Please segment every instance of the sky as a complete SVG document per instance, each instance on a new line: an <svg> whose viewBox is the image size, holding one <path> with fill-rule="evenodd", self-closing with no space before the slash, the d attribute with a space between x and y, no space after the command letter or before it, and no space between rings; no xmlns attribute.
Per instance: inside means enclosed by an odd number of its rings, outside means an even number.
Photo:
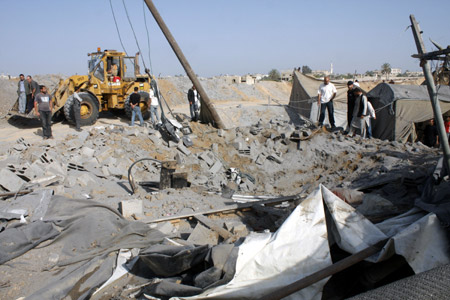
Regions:
<svg viewBox="0 0 450 300"><path fill-rule="evenodd" d="M389 63L392 68L414 71L420 70L419 61L410 57L417 51L411 31L409 15L414 14L420 25L428 52L437 49L430 43L430 38L445 47L450 44L450 31L448 27L448 14L450 10L450 0L379 0L375 1L333 0L312 1L291 0L152 0L196 73L205 77L229 74L243 75L250 73L268 73L271 69L288 70L306 65L315 70L329 70L332 62L335 73L363 73L368 70L380 69L382 63ZM80 0L76 1L60 0L0 0L0 73L15 75L20 74L87 74L87 53L96 51L97 47L123 51L116 29L109 0ZM126 51L130 56L139 51L123 6L124 1L137 37L145 64L152 67L152 74L164 76L185 75L183 68L142 0L111 0L119 29ZM148 44L145 21L149 32L150 48Z"/></svg>

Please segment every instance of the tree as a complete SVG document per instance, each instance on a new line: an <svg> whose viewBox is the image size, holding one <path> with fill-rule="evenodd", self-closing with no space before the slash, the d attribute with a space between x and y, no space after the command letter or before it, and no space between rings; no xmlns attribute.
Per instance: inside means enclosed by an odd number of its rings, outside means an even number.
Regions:
<svg viewBox="0 0 450 300"><path fill-rule="evenodd" d="M383 73L386 77L386 79L391 72L391 65L388 63L384 63L381 67L382 75Z"/></svg>
<svg viewBox="0 0 450 300"><path fill-rule="evenodd" d="M368 76L372 77L375 76L375 72L373 71L366 71L365 75Z"/></svg>
<svg viewBox="0 0 450 300"><path fill-rule="evenodd" d="M312 70L309 66L305 65L306 66L302 66L302 73L305 74L311 74L312 72Z"/></svg>
<svg viewBox="0 0 450 300"><path fill-rule="evenodd" d="M268 80L277 81L279 81L281 78L280 72L276 69L272 69L272 71L271 69L268 75Z"/></svg>

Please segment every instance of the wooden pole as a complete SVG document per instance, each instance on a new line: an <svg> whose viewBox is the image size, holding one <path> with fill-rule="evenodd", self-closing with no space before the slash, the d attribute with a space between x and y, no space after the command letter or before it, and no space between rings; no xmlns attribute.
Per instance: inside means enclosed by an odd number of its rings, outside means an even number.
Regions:
<svg viewBox="0 0 450 300"><path fill-rule="evenodd" d="M443 119L442 114L437 95L436 87L428 60L422 59L420 64L423 69L432 106L434 114L434 117L438 131L439 138L440 144L443 150L444 156L444 165L446 166L447 172L450 172L450 149L446 133ZM410 17L413 34L418 51L418 55L424 55L426 52L422 37L422 33L416 20L414 15L410 15Z"/></svg>
<svg viewBox="0 0 450 300"><path fill-rule="evenodd" d="M376 244L337 262L332 265L325 268L299 280L285 287L281 287L277 290L267 295L263 296L260 300L276 300L281 299L290 295L319 281L348 268L365 259L379 252L386 243L388 239L380 241Z"/></svg>
<svg viewBox="0 0 450 300"><path fill-rule="evenodd" d="M153 0L145 0L146 4L166 38L175 54L179 60L184 69L201 97L201 101L205 104L210 113L214 123L219 128L225 128L224 124L221 119L211 102L206 92L202 86L196 75L170 31L156 8L152 1Z"/></svg>

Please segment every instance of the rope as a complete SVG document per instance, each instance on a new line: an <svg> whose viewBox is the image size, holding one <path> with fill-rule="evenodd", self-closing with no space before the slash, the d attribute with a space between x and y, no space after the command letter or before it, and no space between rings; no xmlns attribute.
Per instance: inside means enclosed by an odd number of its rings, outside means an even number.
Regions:
<svg viewBox="0 0 450 300"><path fill-rule="evenodd" d="M128 20L133 33L134 38L136 42L139 52L142 53L142 52L139 45L134 29L126 7L125 2L124 0L122 0L122 1L126 14ZM143 56L142 59L143 63L145 70L146 68L146 66L145 61Z"/></svg>
<svg viewBox="0 0 450 300"><path fill-rule="evenodd" d="M110 0L109 1L112 13L116 28L118 34L119 40L123 49L127 56L128 56L127 52L123 44L119 30L117 22L113 8L112 3L112 1Z"/></svg>
<svg viewBox="0 0 450 300"><path fill-rule="evenodd" d="M143 1L143 8L144 22L147 35L148 53L149 59L150 71L151 74L153 70L152 66L151 55L150 38L149 32L146 19L146 14L145 1Z"/></svg>

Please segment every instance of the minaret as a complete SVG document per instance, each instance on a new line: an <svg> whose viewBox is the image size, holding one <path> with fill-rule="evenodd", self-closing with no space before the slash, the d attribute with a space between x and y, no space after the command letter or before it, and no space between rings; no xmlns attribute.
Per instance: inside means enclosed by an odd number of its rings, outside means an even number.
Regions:
<svg viewBox="0 0 450 300"><path fill-rule="evenodd" d="M333 74L333 63L331 63L330 68L330 74Z"/></svg>

